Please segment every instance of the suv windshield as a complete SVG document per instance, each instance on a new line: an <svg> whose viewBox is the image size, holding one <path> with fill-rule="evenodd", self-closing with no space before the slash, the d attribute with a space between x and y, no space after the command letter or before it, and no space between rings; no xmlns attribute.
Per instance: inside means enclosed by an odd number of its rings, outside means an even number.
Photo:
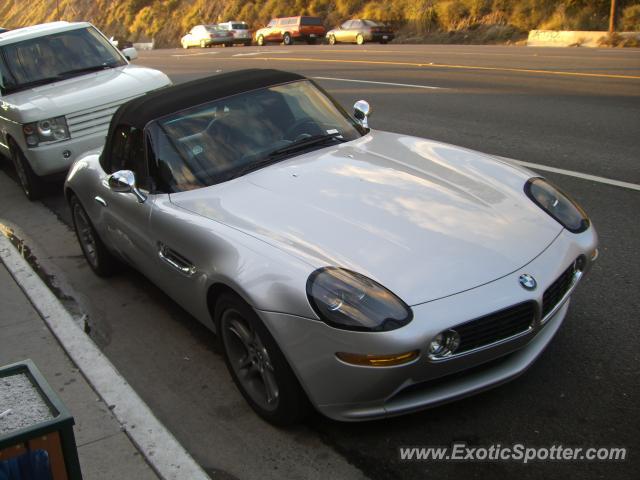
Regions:
<svg viewBox="0 0 640 480"><path fill-rule="evenodd" d="M175 192L210 186L242 175L247 172L294 155L358 138L362 135L361 129L335 102L308 81L297 81L290 83L256 90L236 95L185 110L154 122L149 126L155 158L150 168L160 191Z"/></svg>
<svg viewBox="0 0 640 480"><path fill-rule="evenodd" d="M54 82L92 71L126 65L125 61L108 41L92 27L86 27L43 36L5 45L0 48L0 85L3 95L36 86Z"/></svg>

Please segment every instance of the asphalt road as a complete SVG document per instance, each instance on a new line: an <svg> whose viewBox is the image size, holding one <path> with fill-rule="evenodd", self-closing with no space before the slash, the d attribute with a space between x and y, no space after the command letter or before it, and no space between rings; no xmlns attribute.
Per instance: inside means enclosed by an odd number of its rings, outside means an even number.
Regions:
<svg viewBox="0 0 640 480"><path fill-rule="evenodd" d="M276 430L256 419L232 386L220 356L212 346L214 337L141 276L130 270L108 282L95 278L78 254L70 230L40 220L52 213L68 224L68 213L60 196L54 193L39 206L30 205L18 195L3 195L0 216L18 228L58 287L88 312L91 335L153 410L201 464L223 476L246 478L342 478L357 475L357 469L374 479L413 479L443 476L545 478L634 478L640 470L638 455L640 445L638 296L638 269L640 192L574 176L547 173L548 177L575 197L590 214L601 237L601 259L575 294L565 325L535 365L521 378L489 392L424 412L393 419L359 424L340 424L315 415L305 425L286 431ZM176 82L230 70L271 67L299 72L315 78L348 109L359 98L368 99L374 112L369 123L374 128L427 137L541 165L640 185L640 50L543 49L481 46L297 46L289 47L244 47L141 52L137 64L164 70ZM522 444L529 446L628 447L630 459L621 463L435 463L399 461L398 447L448 445L457 440L480 446Z"/></svg>

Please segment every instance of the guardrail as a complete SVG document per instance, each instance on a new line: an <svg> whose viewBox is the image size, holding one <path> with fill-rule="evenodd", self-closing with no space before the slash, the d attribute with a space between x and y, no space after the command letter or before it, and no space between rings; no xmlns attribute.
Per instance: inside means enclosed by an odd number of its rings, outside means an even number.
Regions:
<svg viewBox="0 0 640 480"><path fill-rule="evenodd" d="M574 46L591 47L593 48L602 46L600 41L608 36L608 32L604 31L566 31L544 30L531 30L528 35L527 46L554 46L559 47ZM615 32L621 37L636 38L640 39L640 32Z"/></svg>

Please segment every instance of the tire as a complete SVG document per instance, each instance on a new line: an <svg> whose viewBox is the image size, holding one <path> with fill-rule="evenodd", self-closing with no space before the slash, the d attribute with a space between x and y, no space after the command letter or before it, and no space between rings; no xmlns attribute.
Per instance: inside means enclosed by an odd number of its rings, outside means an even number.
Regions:
<svg viewBox="0 0 640 480"><path fill-rule="evenodd" d="M74 229L79 243L87 262L95 274L101 277L109 277L121 269L121 262L110 253L93 226L86 211L76 196L72 195L69 200L72 216Z"/></svg>
<svg viewBox="0 0 640 480"><path fill-rule="evenodd" d="M335 45L337 43L336 40L335 36L334 35L330 35L329 38L329 44L331 45Z"/></svg>
<svg viewBox="0 0 640 480"><path fill-rule="evenodd" d="M362 34L358 34L356 37L356 44L359 45L363 45L365 42L364 38Z"/></svg>
<svg viewBox="0 0 640 480"><path fill-rule="evenodd" d="M186 50L189 48L188 44L186 42L182 42L182 48Z"/></svg>
<svg viewBox="0 0 640 480"><path fill-rule="evenodd" d="M265 40L263 35L259 35L257 38L257 45L260 46L264 46L265 44Z"/></svg>
<svg viewBox="0 0 640 480"><path fill-rule="evenodd" d="M238 296L228 293L223 293L216 303L214 315L219 339L227 367L236 385L245 399L258 415L267 421L278 426L291 425L301 420L309 411L310 404L298 381L277 344L266 327L251 307Z"/></svg>
<svg viewBox="0 0 640 480"><path fill-rule="evenodd" d="M206 48L207 46L206 41L202 40L200 42L200 47L202 48Z"/></svg>
<svg viewBox="0 0 640 480"><path fill-rule="evenodd" d="M18 181L27 198L31 201L39 199L44 195L44 183L41 177L36 174L31 167L28 161L18 146L14 142L10 142L11 159L17 174Z"/></svg>
<svg viewBox="0 0 640 480"><path fill-rule="evenodd" d="M293 44L293 39L289 33L285 33L283 39L283 41L284 45L289 46Z"/></svg>

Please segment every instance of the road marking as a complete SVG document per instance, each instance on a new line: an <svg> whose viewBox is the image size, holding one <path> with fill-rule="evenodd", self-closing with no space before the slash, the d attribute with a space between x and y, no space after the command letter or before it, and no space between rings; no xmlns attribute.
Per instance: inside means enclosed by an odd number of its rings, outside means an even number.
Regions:
<svg viewBox="0 0 640 480"><path fill-rule="evenodd" d="M270 52L262 51L258 51L246 53L240 53L232 55L234 57L253 56L267 54L285 54L290 53L290 51L284 50L283 51L279 51L275 52L275 51Z"/></svg>
<svg viewBox="0 0 640 480"><path fill-rule="evenodd" d="M170 56L175 57L191 57L207 55L212 55L220 53L220 52L215 51L213 52L204 52L200 53L184 54L173 54Z"/></svg>
<svg viewBox="0 0 640 480"><path fill-rule="evenodd" d="M546 70L512 68L500 67L492 67L460 65L433 63L423 63L392 61L329 59L317 59L305 57L290 57L286 58L270 57L259 57L263 60L301 62L332 63L363 64L405 66L441 68L506 72L546 74L546 75L567 76L597 78L608 78L630 80L640 80L640 76L609 74L604 74L580 72L573 72ZM235 59L242 60L247 58L228 57L220 60Z"/></svg>
<svg viewBox="0 0 640 480"><path fill-rule="evenodd" d="M142 453L147 461L163 480L178 480L185 479L210 480L210 478L168 430L164 427L133 389L81 328L20 254L5 235L9 229L0 223L0 257L5 266L70 357L105 403L111 407L115 416L128 436Z"/></svg>
<svg viewBox="0 0 640 480"><path fill-rule="evenodd" d="M314 79L345 82L363 83L394 86L413 88L428 89L436 90L443 89L448 89L443 87L432 86L412 84L395 83L389 82L373 81L350 79L339 78L325 77L321 77L317 76L312 78Z"/></svg>
<svg viewBox="0 0 640 480"><path fill-rule="evenodd" d="M623 188L640 191L640 184L631 183L583 173L554 167L517 160L511 158L492 155L507 162L512 163L537 170L541 170L591 181Z"/></svg>

